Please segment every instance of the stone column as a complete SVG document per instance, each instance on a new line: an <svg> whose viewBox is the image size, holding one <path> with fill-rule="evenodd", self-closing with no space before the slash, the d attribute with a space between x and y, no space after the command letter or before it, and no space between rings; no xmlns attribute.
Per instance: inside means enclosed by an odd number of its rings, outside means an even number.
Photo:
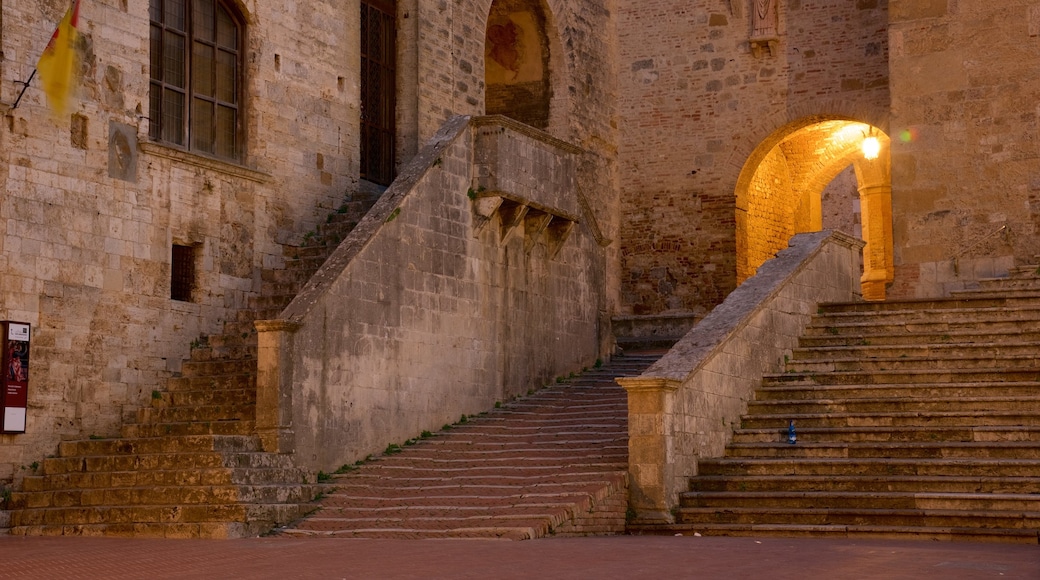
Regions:
<svg viewBox="0 0 1040 580"><path fill-rule="evenodd" d="M255 321L254 325L258 332L258 363L256 409L256 431L261 440L264 452L289 453L294 452L294 434L292 428L293 405L292 388L293 366L292 362L294 333L303 325L286 320Z"/></svg>
<svg viewBox="0 0 1040 580"><path fill-rule="evenodd" d="M861 279L863 297L867 300L884 300L886 296L886 286L894 280L891 184L863 185L859 188L863 237L866 243L864 250L864 272Z"/></svg>
<svg viewBox="0 0 1040 580"><path fill-rule="evenodd" d="M678 490L672 489L674 484L672 456L674 452L673 406L675 394L682 383L671 379L634 377L616 379L628 394L629 440L629 509L635 512L637 523L672 523L674 519L670 509L677 503Z"/></svg>

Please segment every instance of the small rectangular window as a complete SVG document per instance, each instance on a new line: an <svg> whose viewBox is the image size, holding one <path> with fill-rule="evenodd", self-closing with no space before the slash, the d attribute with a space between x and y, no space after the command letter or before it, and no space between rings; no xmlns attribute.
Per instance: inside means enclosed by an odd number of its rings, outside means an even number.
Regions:
<svg viewBox="0 0 1040 580"><path fill-rule="evenodd" d="M172 245L171 300L190 302L195 284L195 248L191 246Z"/></svg>

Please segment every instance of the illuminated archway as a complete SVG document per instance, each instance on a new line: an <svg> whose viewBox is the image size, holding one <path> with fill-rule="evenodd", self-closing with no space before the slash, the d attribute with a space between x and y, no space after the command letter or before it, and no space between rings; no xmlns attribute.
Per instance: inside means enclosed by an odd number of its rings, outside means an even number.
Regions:
<svg viewBox="0 0 1040 580"><path fill-rule="evenodd" d="M742 170L736 191L737 263L738 284L752 276L760 265L786 246L794 234L821 230L823 226L823 193L836 177L851 166L855 171L861 234L866 244L864 252L863 296L869 300L884 300L886 285L894 279L892 240L891 191L889 137L875 127L854 120L810 118L790 124L777 131L756 148ZM864 140L876 138L879 149L875 158L867 159L864 153ZM855 209L848 207L840 210L851 214Z"/></svg>

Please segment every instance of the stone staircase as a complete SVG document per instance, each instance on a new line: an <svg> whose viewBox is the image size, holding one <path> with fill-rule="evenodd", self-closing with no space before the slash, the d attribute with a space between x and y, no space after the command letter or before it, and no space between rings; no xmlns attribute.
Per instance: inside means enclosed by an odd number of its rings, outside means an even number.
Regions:
<svg viewBox="0 0 1040 580"><path fill-rule="evenodd" d="M202 337L191 345L190 360L183 363L180 374L152 393L152 405L137 412L136 421L124 424L118 437L61 442L57 456L43 460L36 474L26 477L9 502L12 535L97 535L218 538L256 535L301 517L312 507L314 475L295 467L290 456L263 452L254 433L257 337L252 323L257 319L276 318L372 204L373 199L345 204L298 247L286 246L286 269L263 271L261 295L251 300L249 310L239 312L235 320L225 322L222 335Z"/></svg>
<svg viewBox="0 0 1040 580"><path fill-rule="evenodd" d="M1012 278L983 281L979 290L957 293L952 299L823 305L787 362L785 373L766 376L723 458L702 460L689 492L683 494L674 525L633 527L632 532L759 536L834 536L1018 542L1037 543L1040 526L1040 283L1035 266L1014 271ZM795 421L797 444L787 443L789 422Z"/></svg>
<svg viewBox="0 0 1040 580"><path fill-rule="evenodd" d="M627 394L613 381L618 376L636 376L660 357L659 353L630 353L601 368L594 369L447 429L403 446L331 479L318 512L280 533L296 536L332 536L378 538L485 538L526 539L546 536L607 534L624 532L627 504Z"/></svg>

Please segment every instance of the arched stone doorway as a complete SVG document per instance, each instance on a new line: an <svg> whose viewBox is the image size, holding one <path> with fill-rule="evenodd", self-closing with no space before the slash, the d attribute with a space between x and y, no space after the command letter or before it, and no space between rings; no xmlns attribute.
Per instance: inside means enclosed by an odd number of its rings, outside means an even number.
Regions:
<svg viewBox="0 0 1040 580"><path fill-rule="evenodd" d="M495 0L491 5L485 38L485 81L486 85L485 106L487 115L500 114L537 128L545 129L549 128L553 94L550 76L552 56L550 37L550 14L540 0Z"/></svg>
<svg viewBox="0 0 1040 580"><path fill-rule="evenodd" d="M753 275L759 266L786 246L792 235L824 229L839 229L860 237L866 242L862 283L863 297L869 300L884 300L886 286L894 280L892 230L890 153L888 136L875 127L851 120L816 118L793 123L777 131L754 151L743 168L736 188L737 284ZM879 151L869 159L864 150L864 141L876 139Z"/></svg>

